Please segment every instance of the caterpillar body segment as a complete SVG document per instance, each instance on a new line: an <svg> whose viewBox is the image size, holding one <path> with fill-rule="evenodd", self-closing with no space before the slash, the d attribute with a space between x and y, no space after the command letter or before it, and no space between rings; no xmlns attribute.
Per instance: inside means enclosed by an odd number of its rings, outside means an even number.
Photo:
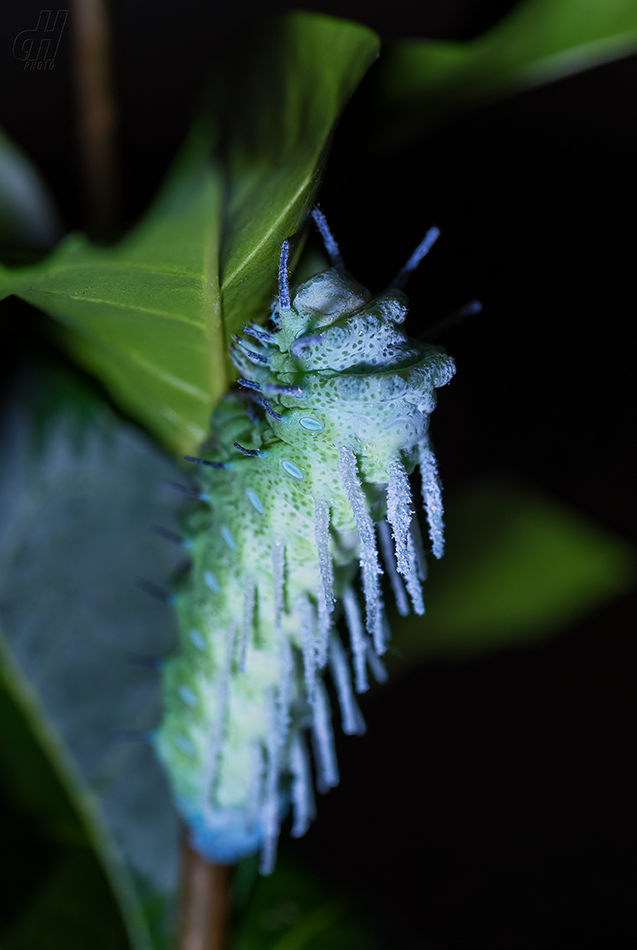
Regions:
<svg viewBox="0 0 637 950"><path fill-rule="evenodd" d="M192 558L192 570L179 582L175 595L181 650L163 665L164 717L152 740L173 784L178 809L189 828L193 844L209 861L232 862L261 848L263 872L273 867L280 821L292 805L294 834L302 834L315 813L311 758L319 791L338 783L332 728L333 713L325 683L332 682L345 733L361 733L365 727L354 694L368 689L368 668L378 680L386 676L379 657L386 648L389 634L382 600L381 573L388 573L400 612L423 611L421 581L425 574L421 542L408 477L419 464L434 555L442 554L442 508L436 462L428 442L428 422L436 401L436 389L448 383L455 370L453 362L440 348L408 339L402 330L408 299L396 288L374 298L338 265L281 295L272 313L273 332L257 326L245 327L248 339L236 342L231 353L241 375L241 390L224 398L212 416L212 436L200 455L223 466L196 466L198 504L184 515L183 527ZM342 614L348 635L342 643L334 625ZM282 254L281 282L288 279ZM360 596L354 588L360 573Z"/></svg>

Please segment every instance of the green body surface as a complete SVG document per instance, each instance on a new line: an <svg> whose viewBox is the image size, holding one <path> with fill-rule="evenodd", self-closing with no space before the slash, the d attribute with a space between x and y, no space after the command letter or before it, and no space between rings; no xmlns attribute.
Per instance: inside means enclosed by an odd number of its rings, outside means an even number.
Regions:
<svg viewBox="0 0 637 950"><path fill-rule="evenodd" d="M272 314L273 333L256 326L245 328L251 340L237 340L233 357L242 375L242 390L223 399L212 418L212 437L202 450L204 458L225 467L197 466L200 501L184 515L184 533L193 566L174 594L180 627L180 652L164 664L165 715L153 742L171 777L178 808L190 829L193 845L211 861L229 862L262 848L262 871L273 865L280 820L292 802L295 834L303 834L314 813L311 770L304 737L310 736L320 790L338 782L324 670L329 670L339 701L343 731L353 733L365 730L353 693L367 689L367 667L382 680L381 655L388 641L379 576L381 569L376 537L401 613L408 610L405 587L417 612L424 612L420 584L425 574L422 546L407 478L419 463L434 555L442 555L442 509L435 460L427 442L428 417L435 405L435 389L447 383L455 371L452 360L438 348L409 340L401 330L408 302L401 291L390 291L374 299L343 270L333 268L300 285L289 306L278 306ZM353 668L334 627L341 610L346 614ZM361 596L353 589L360 566Z"/></svg>

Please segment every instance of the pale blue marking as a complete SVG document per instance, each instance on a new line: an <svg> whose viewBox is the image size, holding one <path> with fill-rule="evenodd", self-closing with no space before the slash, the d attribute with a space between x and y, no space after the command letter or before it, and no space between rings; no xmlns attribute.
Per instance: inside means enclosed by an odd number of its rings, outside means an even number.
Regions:
<svg viewBox="0 0 637 950"><path fill-rule="evenodd" d="M186 539L182 541L182 545L185 549L190 550L190 548L191 550L193 545L191 540L187 539Z"/></svg>
<svg viewBox="0 0 637 950"><path fill-rule="evenodd" d="M195 748L192 742L186 737L181 735L177 735L174 740L179 749L185 753L190 756L194 756L195 752Z"/></svg>
<svg viewBox="0 0 637 950"><path fill-rule="evenodd" d="M205 650L206 646L205 642L200 632L195 629L191 629L189 632L189 635L192 642L197 648L201 650Z"/></svg>
<svg viewBox="0 0 637 950"><path fill-rule="evenodd" d="M248 488L247 493L248 499L259 514L263 514L263 507L259 498L256 493L252 490Z"/></svg>
<svg viewBox="0 0 637 950"><path fill-rule="evenodd" d="M190 706L194 707L197 703L197 698L193 691L186 685L182 685L178 691L181 698Z"/></svg>
<svg viewBox="0 0 637 950"><path fill-rule="evenodd" d="M231 533L225 525L221 527L221 532L225 542L231 550L235 550L235 543Z"/></svg>
<svg viewBox="0 0 637 950"><path fill-rule="evenodd" d="M203 576L205 585L213 592L216 593L219 591L219 586L217 581L214 575L209 571L205 571Z"/></svg>
<svg viewBox="0 0 637 950"><path fill-rule="evenodd" d="M303 472L293 463L287 460L282 460L280 464L284 471L290 476L298 480L303 480L304 476Z"/></svg>
<svg viewBox="0 0 637 950"><path fill-rule="evenodd" d="M299 420L300 425L305 429L310 431L317 432L321 431L325 428L320 421L315 419L311 417L304 417Z"/></svg>

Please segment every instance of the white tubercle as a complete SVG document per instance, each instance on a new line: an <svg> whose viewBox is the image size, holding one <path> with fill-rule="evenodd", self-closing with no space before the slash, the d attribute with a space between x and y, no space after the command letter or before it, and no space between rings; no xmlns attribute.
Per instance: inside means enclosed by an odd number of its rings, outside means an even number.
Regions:
<svg viewBox="0 0 637 950"><path fill-rule="evenodd" d="M413 515L411 490L408 477L403 464L398 460L392 460L388 467L387 507L387 520L392 526L395 545L395 553L398 572L406 578L410 572L410 561L408 547L409 532Z"/></svg>
<svg viewBox="0 0 637 950"><path fill-rule="evenodd" d="M242 633L237 656L238 668L239 672L244 672L246 664L248 646L250 642L253 626L256 592L256 586L253 578L249 576L245 579L242 625Z"/></svg>
<svg viewBox="0 0 637 950"><path fill-rule="evenodd" d="M429 534L432 545L432 552L436 558L442 557L444 550L444 534L443 507L441 489L436 458L427 441L421 445L419 463L421 472L423 501L429 527Z"/></svg>
<svg viewBox="0 0 637 950"><path fill-rule="evenodd" d="M415 545L411 533L409 533L407 539L407 550L409 569L406 579L406 586L412 601L413 607L416 614L423 615L425 611L421 583L419 575L419 567L418 558Z"/></svg>
<svg viewBox="0 0 637 950"><path fill-rule="evenodd" d="M319 639L318 662L319 669L324 667L327 661L328 640L332 624L332 615L334 607L333 578L333 572L332 561L329 550L329 506L324 500L315 499L315 537L319 564L321 583L317 594Z"/></svg>
<svg viewBox="0 0 637 950"><path fill-rule="evenodd" d="M333 634L330 640L330 666L339 701L343 732L348 735L363 734L366 730L365 723L353 693L349 667L343 647L337 635Z"/></svg>
<svg viewBox="0 0 637 950"><path fill-rule="evenodd" d="M421 582L425 581L427 577L427 565L422 536L419 523L418 518L414 517L411 523L410 531L416 554L417 560L417 568L418 576Z"/></svg>
<svg viewBox="0 0 637 950"><path fill-rule="evenodd" d="M277 631L281 629L281 620L284 607L284 582L285 560L285 550L283 542L273 537L272 542L272 565L274 608L274 626Z"/></svg>
<svg viewBox="0 0 637 950"><path fill-rule="evenodd" d="M293 811L293 826L291 831L292 837L300 837L305 833L315 815L315 807L309 759L301 731L296 729L292 735L290 747L290 770L292 774L291 796Z"/></svg>
<svg viewBox="0 0 637 950"><path fill-rule="evenodd" d="M367 691L369 687L367 679L366 664L366 654L365 635L358 600L352 587L346 586L343 592L343 603L347 625L350 635L350 641L353 657L355 676L355 684L356 692L361 693Z"/></svg>
<svg viewBox="0 0 637 950"><path fill-rule="evenodd" d="M379 653L382 649L383 634L381 617L382 611L382 598L378 575L382 573L379 563L374 526L366 507L365 498L358 475L356 460L352 450L346 446L339 448L339 467L343 486L359 532L361 546L360 563L366 607L366 626L373 638L375 647Z"/></svg>
<svg viewBox="0 0 637 950"><path fill-rule="evenodd" d="M384 565L390 580L398 611L403 616L409 615L409 606L403 583L397 571L395 558L391 536L391 530L387 521L381 520L377 525L380 544L380 548Z"/></svg>
<svg viewBox="0 0 637 950"><path fill-rule="evenodd" d="M304 673L307 697L309 704L313 704L315 700L316 690L318 680L316 675L317 665L317 639L315 633L315 627L314 608L305 594L304 595L298 598L296 606L299 619L299 626L304 666Z"/></svg>
<svg viewBox="0 0 637 950"><path fill-rule="evenodd" d="M338 784L339 776L334 746L329 700L323 683L318 679L316 688L315 701L312 708L312 725L315 742L315 753L318 776L320 782L319 787L334 787Z"/></svg>

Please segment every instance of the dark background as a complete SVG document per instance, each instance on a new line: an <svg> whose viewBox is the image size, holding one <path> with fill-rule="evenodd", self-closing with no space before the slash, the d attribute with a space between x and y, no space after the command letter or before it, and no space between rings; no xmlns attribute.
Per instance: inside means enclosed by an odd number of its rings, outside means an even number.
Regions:
<svg viewBox="0 0 637 950"><path fill-rule="evenodd" d="M369 77L347 111L332 151L321 199L350 270L371 289L383 289L431 223L441 227L442 237L410 285L413 334L476 296L484 305L483 313L448 333L442 342L457 360L457 377L441 394L432 429L447 493L484 473L505 471L537 486L626 540L635 540L634 254L637 56L604 66L456 118L399 154L383 158L366 148L362 131L375 123ZM368 736L340 742L341 785L320 801L320 817L304 839L282 847L306 858L392 928L400 945L445 950L541 950L635 946L634 855L635 598L613 603L543 645L494 654L466 663L433 662L364 699ZM201 77L231 36L258 15L290 4L245 3L227 8L201 0L183 0L178 4L120 1L113 4L117 88L121 113L122 175L127 222L136 219L151 198L185 130ZM69 34L64 35L53 73L26 73L10 53L15 33L34 26L41 3L27 2L2 12L0 124L31 154L54 191L68 226L82 226L84 214L78 176ZM364 21L387 39L399 36L469 39L514 5L464 0L379 4L317 1L303 6ZM13 312L35 333L28 307Z"/></svg>

